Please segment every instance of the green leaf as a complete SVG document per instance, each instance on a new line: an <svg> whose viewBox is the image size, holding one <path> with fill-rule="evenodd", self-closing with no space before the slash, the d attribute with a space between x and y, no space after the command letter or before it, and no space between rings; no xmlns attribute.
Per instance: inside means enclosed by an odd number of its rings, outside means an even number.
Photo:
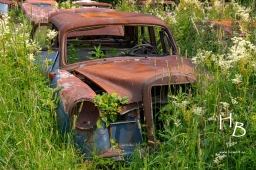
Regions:
<svg viewBox="0 0 256 170"><path fill-rule="evenodd" d="M102 123L100 119L99 119L96 123L97 128L102 128Z"/></svg>
<svg viewBox="0 0 256 170"><path fill-rule="evenodd" d="M127 104L129 101L129 99L126 95L121 101L120 103L123 104Z"/></svg>
<svg viewBox="0 0 256 170"><path fill-rule="evenodd" d="M111 124L110 123L108 120L106 123L106 127L107 127Z"/></svg>
<svg viewBox="0 0 256 170"><path fill-rule="evenodd" d="M105 123L106 122L108 121L107 117L102 117L102 119Z"/></svg>
<svg viewBox="0 0 256 170"><path fill-rule="evenodd" d="M110 138L110 142L111 144L115 144L116 142L117 141L113 138Z"/></svg>

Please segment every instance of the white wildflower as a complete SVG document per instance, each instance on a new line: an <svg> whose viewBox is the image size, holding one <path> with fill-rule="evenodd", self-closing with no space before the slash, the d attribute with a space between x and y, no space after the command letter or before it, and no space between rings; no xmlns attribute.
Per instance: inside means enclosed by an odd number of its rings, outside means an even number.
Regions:
<svg viewBox="0 0 256 170"><path fill-rule="evenodd" d="M254 63L253 62L252 66L254 69L255 71L256 69L256 64Z"/></svg>
<svg viewBox="0 0 256 170"><path fill-rule="evenodd" d="M186 108L186 107L189 103L189 101L183 101L180 103L176 101L173 101L173 103L174 103L176 107L181 108Z"/></svg>
<svg viewBox="0 0 256 170"><path fill-rule="evenodd" d="M196 65L200 64L203 64L207 58L211 57L212 53L211 51L199 50L197 54L197 56L192 58L193 63L198 64Z"/></svg>
<svg viewBox="0 0 256 170"><path fill-rule="evenodd" d="M175 123L176 127L180 126L180 124L181 124L179 119L173 119L174 121L174 125Z"/></svg>
<svg viewBox="0 0 256 170"><path fill-rule="evenodd" d="M220 102L221 105L222 103L224 110L227 110L229 106L229 103L225 102Z"/></svg>
<svg viewBox="0 0 256 170"><path fill-rule="evenodd" d="M233 3L233 7L236 12L235 15L240 18L240 20L248 22L250 20L249 15L249 14L251 11L251 9L249 8L247 8L238 4L239 3Z"/></svg>
<svg viewBox="0 0 256 170"><path fill-rule="evenodd" d="M202 107L198 107L194 108L192 112L197 115L201 115L205 112L204 111Z"/></svg>
<svg viewBox="0 0 256 170"><path fill-rule="evenodd" d="M35 59L33 53L31 53L28 55L29 59L29 60L34 61Z"/></svg>
<svg viewBox="0 0 256 170"><path fill-rule="evenodd" d="M221 69L223 70L227 70L231 68L232 68L232 61L228 60L219 60L218 64Z"/></svg>
<svg viewBox="0 0 256 170"><path fill-rule="evenodd" d="M185 100L181 102L182 107L186 108L185 107L189 104L189 101L185 101Z"/></svg>
<svg viewBox="0 0 256 170"><path fill-rule="evenodd" d="M238 103L237 101L236 98L232 98L231 101L233 105L239 104Z"/></svg>
<svg viewBox="0 0 256 170"><path fill-rule="evenodd" d="M222 161L226 156L225 154L217 154L219 153L215 154L214 164L215 162L215 164L219 164L221 160Z"/></svg>
<svg viewBox="0 0 256 170"><path fill-rule="evenodd" d="M214 116L209 117L207 120L210 121L216 121L216 117Z"/></svg>
<svg viewBox="0 0 256 170"><path fill-rule="evenodd" d="M242 82L242 75L238 74L236 74L234 79L232 79L232 83L237 84L238 84Z"/></svg>
<svg viewBox="0 0 256 170"><path fill-rule="evenodd" d="M52 40L57 36L58 32L57 31L48 29L47 32L46 37L47 35L48 40L52 41L50 40Z"/></svg>

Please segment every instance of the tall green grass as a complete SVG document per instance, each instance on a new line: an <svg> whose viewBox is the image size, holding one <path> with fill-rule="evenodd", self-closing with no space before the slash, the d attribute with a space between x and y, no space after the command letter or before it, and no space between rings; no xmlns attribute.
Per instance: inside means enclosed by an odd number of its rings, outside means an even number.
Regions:
<svg viewBox="0 0 256 170"><path fill-rule="evenodd" d="M34 65L33 61L35 56L31 55L38 50L37 46L30 43L29 38L30 26L23 17L22 23L12 23L6 18L1 20L0 53L0 99L1 103L0 112L0 169L75 169L82 161L80 154L75 154L76 150L74 149L73 144L68 143L64 144L60 138L58 132L55 127L55 104L53 98L53 90L49 89L48 85L48 81L41 70L41 67Z"/></svg>
<svg viewBox="0 0 256 170"><path fill-rule="evenodd" d="M12 22L3 18L0 23L0 114L0 169L7 169L256 169L256 164L254 160L256 156L255 148L256 130L256 86L255 81L256 75L255 30L251 25L247 25L248 32L240 39L230 39L239 35L226 36L221 29L214 29L207 23L207 19L230 17L235 19L236 10L229 8L220 12L217 8L207 9L197 6L197 2L192 0L188 2L182 0L176 11L174 16L167 16L163 13L162 6L152 8L148 6L139 9L134 2L133 8L125 1L116 5L118 10L140 11L161 17L168 24L180 48L181 54L192 58L197 65L198 81L193 87L190 94L180 92L176 95L169 94L169 103L161 109L158 115L164 126L158 133L159 141L156 148L139 147L130 160L126 162L103 159L95 155L90 163L83 163L83 156L73 147L72 137L64 143L56 129L54 89L48 89L48 79L41 70L41 66L33 65L34 55L40 48L34 43L29 42L29 34L31 27L22 15L18 19ZM244 123L243 128L247 131L243 137L232 137L236 122ZM220 116L227 117L232 113L233 123L229 128L229 120L224 122L224 129L220 131ZM236 135L243 135L243 129L237 128ZM255 21L255 15L250 11L250 21ZM240 53L235 53L243 48L247 49ZM253 6L254 1L251 2L248 6ZM233 58L240 55L239 59ZM226 67L228 63L232 67ZM245 46L240 44L246 42Z"/></svg>

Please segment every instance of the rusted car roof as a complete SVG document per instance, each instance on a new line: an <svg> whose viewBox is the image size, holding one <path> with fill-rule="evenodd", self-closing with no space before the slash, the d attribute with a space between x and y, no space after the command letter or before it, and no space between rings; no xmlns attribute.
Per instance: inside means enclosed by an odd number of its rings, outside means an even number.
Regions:
<svg viewBox="0 0 256 170"><path fill-rule="evenodd" d="M25 14L28 18L30 20L35 24L40 23L48 23L51 17L52 17L58 14L67 13L79 13L92 12L107 11L111 11L111 9L106 9L88 8L81 8L63 9L57 9L52 7L48 7L42 8L29 3L23 3L22 8Z"/></svg>
<svg viewBox="0 0 256 170"><path fill-rule="evenodd" d="M109 3L100 2L92 1L73 1L74 4L76 4L80 5L84 7L99 7L112 8L112 5Z"/></svg>
<svg viewBox="0 0 256 170"><path fill-rule="evenodd" d="M54 6L58 6L58 2L57 2L54 0L28 0L24 1L25 3L36 4L48 4Z"/></svg>
<svg viewBox="0 0 256 170"><path fill-rule="evenodd" d="M54 13L58 11L59 10L52 7L48 7L42 8L29 3L23 3L22 5L22 9L25 14L29 20L33 22L34 23L48 23L48 18L50 15L50 14Z"/></svg>
<svg viewBox="0 0 256 170"><path fill-rule="evenodd" d="M156 25L165 27L169 28L168 27L165 22L154 16L139 13L129 12L87 12L85 13L78 13L74 14L66 13L52 17L51 22L58 27L61 33L68 32L75 28L84 27L94 26L107 25L128 25L131 23L135 24L150 25ZM68 23L73 23L71 24Z"/></svg>

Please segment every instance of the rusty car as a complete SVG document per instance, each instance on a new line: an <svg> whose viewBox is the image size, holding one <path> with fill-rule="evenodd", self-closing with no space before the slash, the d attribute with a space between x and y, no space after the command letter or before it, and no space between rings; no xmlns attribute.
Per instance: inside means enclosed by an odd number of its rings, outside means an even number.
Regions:
<svg viewBox="0 0 256 170"><path fill-rule="evenodd" d="M82 154L85 154L85 159L90 159L93 153L105 158L128 159L140 144L145 143L152 148L156 145L157 140L156 129L160 126L156 112L168 102L168 93L180 87L185 90L192 84L196 82L196 75L192 61L185 57L179 56L178 48L169 27L160 19L150 15L131 12L97 11L93 8L87 11L74 13L57 13L49 18L49 28L58 32L53 42L51 47L54 52L51 56L52 61L47 71L50 78L50 87L60 89L57 93L59 100L57 111L57 125L63 137L68 133L73 135L75 146L79 148ZM107 124L102 120L105 113L95 102L96 96L102 96L105 94L118 94L118 98L128 98L128 102L121 104L116 120ZM32 37L35 40L40 35L40 25L33 30ZM102 126L97 126L99 121ZM116 145L112 145L114 140Z"/></svg>
<svg viewBox="0 0 256 170"><path fill-rule="evenodd" d="M247 22L234 19L212 19L208 21L213 27L213 28L218 29L222 29L226 35L231 35L235 34L239 36L245 36L245 33L249 31L251 29L255 30L256 26L256 23L254 22ZM242 29L241 25L246 25L247 28L246 29L242 31Z"/></svg>

